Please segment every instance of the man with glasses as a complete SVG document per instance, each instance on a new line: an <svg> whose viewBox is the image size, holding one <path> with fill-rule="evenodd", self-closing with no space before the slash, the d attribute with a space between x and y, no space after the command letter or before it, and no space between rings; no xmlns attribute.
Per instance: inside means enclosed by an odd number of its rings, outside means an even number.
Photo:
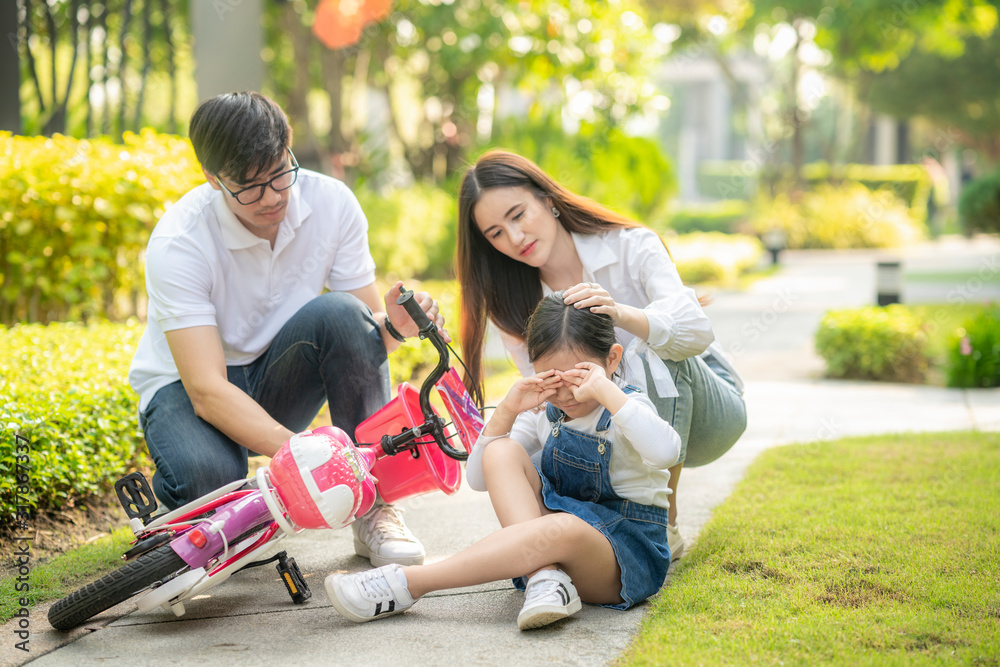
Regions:
<svg viewBox="0 0 1000 667"><path fill-rule="evenodd" d="M147 325L129 371L129 382L140 396L139 419L157 469L151 486L165 507L174 509L248 473L248 452L272 456L291 435L305 429L327 402L333 424L352 434L359 423L382 407L390 398L387 353L418 328L395 300L400 282L381 299L375 285L374 263L367 243L367 221L353 193L339 180L300 168L290 148L291 131L284 113L274 102L259 93L243 92L218 96L203 103L193 115L188 133L208 183L194 188L166 211L152 232L146 251ZM425 553L393 507L379 503L369 514L355 522L355 549L375 565L422 563ZM433 322L444 326L436 304L425 292L416 297Z"/></svg>

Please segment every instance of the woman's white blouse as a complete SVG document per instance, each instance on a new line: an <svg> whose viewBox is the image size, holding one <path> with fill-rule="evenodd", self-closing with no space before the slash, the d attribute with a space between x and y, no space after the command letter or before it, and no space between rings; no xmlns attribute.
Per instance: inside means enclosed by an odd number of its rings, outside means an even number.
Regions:
<svg viewBox="0 0 1000 667"><path fill-rule="evenodd" d="M646 378L640 356L645 355L658 393L661 397L678 396L672 377L662 363L656 362L656 357L677 361L709 352L729 371L742 394L742 381L718 344L713 344L715 339L710 321L701 308L694 290L684 285L660 238L648 228L614 228L602 234L585 235L573 233L572 237L583 266L583 281L600 284L617 303L642 309L649 322L649 337L644 342L621 328L617 329L618 339L626 349L623 362L625 381L646 391ZM533 373L524 341L501 331L503 343L524 377ZM554 291L542 282L543 295Z"/></svg>

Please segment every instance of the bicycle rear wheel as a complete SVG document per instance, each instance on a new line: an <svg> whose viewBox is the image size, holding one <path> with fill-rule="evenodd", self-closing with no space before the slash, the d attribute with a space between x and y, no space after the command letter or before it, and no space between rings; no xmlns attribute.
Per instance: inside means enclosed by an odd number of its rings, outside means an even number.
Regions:
<svg viewBox="0 0 1000 667"><path fill-rule="evenodd" d="M185 562L167 544L141 555L133 561L78 590L49 607L48 619L53 628L65 631L73 628L94 616L128 599L142 590L187 566Z"/></svg>

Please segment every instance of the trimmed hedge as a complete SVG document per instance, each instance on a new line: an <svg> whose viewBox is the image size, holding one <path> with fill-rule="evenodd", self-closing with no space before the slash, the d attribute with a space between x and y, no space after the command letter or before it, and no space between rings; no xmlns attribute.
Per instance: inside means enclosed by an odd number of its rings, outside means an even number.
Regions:
<svg viewBox="0 0 1000 667"><path fill-rule="evenodd" d="M893 247L907 244L923 236L923 226L912 217L910 210L903 202L887 192L872 192L862 185L853 184L841 186L824 185L804 194L795 203L786 195L780 195L771 200L760 200L750 224L760 235L775 229L784 231L788 248L818 248L835 249Z"/></svg>
<svg viewBox="0 0 1000 667"><path fill-rule="evenodd" d="M921 382L927 372L930 360L927 351L927 335L922 321L903 305L895 304L889 306L830 311L822 318L815 337L816 351L827 363L827 377L902 382Z"/></svg>
<svg viewBox="0 0 1000 667"><path fill-rule="evenodd" d="M668 238L667 243L671 256L683 281L687 284L714 283L731 283L757 264L764 252L761 242L756 237L739 234L728 234L720 232L695 232L689 234Z"/></svg>
<svg viewBox="0 0 1000 667"><path fill-rule="evenodd" d="M749 204L743 200L724 200L702 204L688 204L672 213L670 217L668 227L678 234L685 234L693 232L715 232L734 233L740 231L738 227L749 217ZM657 229L662 233L666 229Z"/></svg>
<svg viewBox="0 0 1000 667"><path fill-rule="evenodd" d="M106 139L80 140L58 135L51 138L15 136L0 132L0 292L0 323L110 317L129 314L144 286L140 257L152 229L166 207L204 179L188 140L144 130L140 135L125 133L123 145Z"/></svg>
<svg viewBox="0 0 1000 667"><path fill-rule="evenodd" d="M136 417L137 397L127 384L127 370L142 330L142 326L132 322L125 324L81 324L19 325L9 329L0 327L0 487L0 529L14 527L19 504L29 506L32 512L61 509L91 495L109 492L120 475L148 461ZM28 440L28 479L19 490L17 483L16 434Z"/></svg>
<svg viewBox="0 0 1000 667"><path fill-rule="evenodd" d="M831 165L823 161L804 165L802 175L807 185L814 189L826 184L843 185L855 183L863 185L872 192L881 192L891 194L905 202L914 218L923 221L927 216L927 208L933 188L933 184L925 168L920 165L903 164L899 165L867 165L863 164ZM751 160L741 161L706 161L699 165L697 177L700 193L707 197L726 199L754 199L759 192L761 183L777 183L790 181L792 174L791 166L786 164L778 166L769 165L761 166Z"/></svg>
<svg viewBox="0 0 1000 667"><path fill-rule="evenodd" d="M11 328L0 327L0 531L17 526L17 505L26 505L34 513L64 508L90 496L110 493L117 478L134 468L152 466L137 421L138 397L127 384L127 371L144 326L131 320L126 323L71 323L18 325ZM436 362L436 352L431 344L412 338L389 357L392 384L407 381ZM450 329L457 333L458 281L408 281L406 287L427 291L436 299ZM18 490L18 434L28 443L28 482Z"/></svg>
<svg viewBox="0 0 1000 667"><path fill-rule="evenodd" d="M138 301L145 292L142 256L153 228L168 206L205 180L188 139L146 131L138 135L127 133L121 145L107 139L79 140L67 137L22 137L0 132L0 324L97 319L119 319L136 314ZM380 274L410 278L451 278L455 239L455 199L443 190L417 185L383 194L359 188L357 196L370 221L369 242Z"/></svg>

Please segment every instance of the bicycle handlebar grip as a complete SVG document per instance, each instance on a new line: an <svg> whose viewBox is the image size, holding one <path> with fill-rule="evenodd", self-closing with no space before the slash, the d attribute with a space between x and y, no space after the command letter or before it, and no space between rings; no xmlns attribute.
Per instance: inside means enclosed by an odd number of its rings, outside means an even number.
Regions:
<svg viewBox="0 0 1000 667"><path fill-rule="evenodd" d="M396 303L404 306L410 316L417 325L421 334L426 334L436 328L427 316L419 304L413 297L413 291L401 288L401 295L397 298Z"/></svg>

